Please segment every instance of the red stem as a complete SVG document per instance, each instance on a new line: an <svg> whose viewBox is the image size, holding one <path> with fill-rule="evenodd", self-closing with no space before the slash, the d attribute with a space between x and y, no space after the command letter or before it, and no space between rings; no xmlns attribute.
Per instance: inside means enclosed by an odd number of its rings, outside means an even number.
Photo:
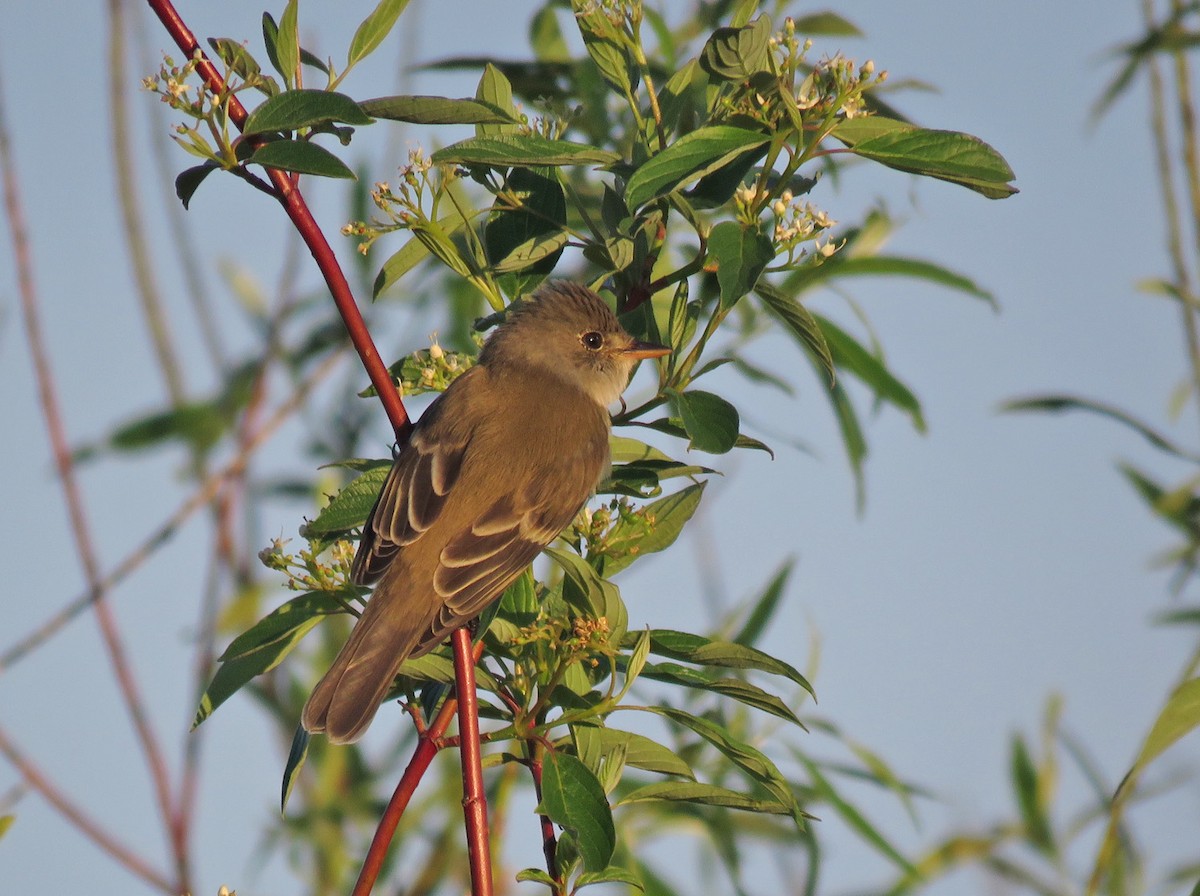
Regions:
<svg viewBox="0 0 1200 896"><path fill-rule="evenodd" d="M456 694L459 704L459 745L462 765L464 818L472 886L472 896L492 896L493 890L491 867L486 794L483 786L475 673L476 657L472 648L470 629L465 626L456 630L452 636L455 672Z"/></svg>

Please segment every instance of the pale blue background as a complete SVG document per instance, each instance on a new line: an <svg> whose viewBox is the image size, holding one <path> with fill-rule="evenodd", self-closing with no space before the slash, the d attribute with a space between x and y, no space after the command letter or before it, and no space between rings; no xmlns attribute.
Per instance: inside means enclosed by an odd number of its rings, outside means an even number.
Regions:
<svg viewBox="0 0 1200 896"><path fill-rule="evenodd" d="M890 250L945 262L996 293L1002 313L955 293L904 281L852 284L894 366L923 400L931 432L921 438L893 411L869 425L868 508L860 519L830 413L805 372L797 401L745 390L745 415L813 445L816 457L782 447L774 463L758 452L723 458L692 540L621 581L633 623L705 628L706 594L731 603L753 593L789 553L799 557L785 609L765 647L806 667L811 637L820 636L819 711L881 754L906 778L938 786L946 804L923 804L919 832L893 802L873 802L875 817L904 847L926 842L953 823L984 827L1012 813L1005 776L1009 735L1035 729L1048 693L1064 695L1067 726L1089 744L1112 783L1121 777L1192 643L1187 633L1150 627L1150 616L1167 606L1166 577L1147 564L1170 540L1113 470L1122 458L1169 479L1183 478L1135 437L1095 419L997 415L1002 400L1036 391L1076 391L1134 410L1195 443L1195 413L1169 424L1167 398L1181 376L1183 340L1173 306L1135 293L1135 281L1167 272L1142 83L1090 132L1086 112L1114 70L1101 52L1139 33L1136 2L936 2L847 2L842 9L869 37L817 43L941 89L903 96L902 107L923 124L975 132L996 146L1015 168L1021 195L996 203L949 185L866 168L814 197L836 218L851 222L878 195L904 223ZM86 440L164 400L136 308L112 187L103 4L28 4L2 0L0 75L27 211L49 348L72 441ZM64 788L143 853L162 852L155 808L91 619L82 617L55 641L0 678L0 720ZM15 641L83 589L32 385L6 231L0 254L0 379L7 422L2 533L7 555L0 647ZM276 807L281 752L253 705L239 696L212 719L197 847L197 892L211 895L223 882L245 894L300 891L278 858L258 871L256 832ZM193 523L113 595L160 734L174 756L194 706L184 656L208 543ZM0 879L8 892L149 893L31 795L16 806L17 823L0 842ZM86 509L106 570L181 501L178 453L86 468ZM229 178L215 178L198 195L188 219L210 260L250 264L267 290L277 280L284 224L276 206ZM474 52L518 56L528 3L443 2L414 6L407 20L419 60ZM1200 803L1194 789L1137 811L1145 844L1163 858L1182 858L1198 841ZM372 3L305 2L300 15L307 44L341 58L353 28ZM181 12L197 34L246 38L257 50L261 9L252 3L182 3ZM889 868L834 828L823 893L884 881ZM345 88L360 97L385 91L401 49L394 41ZM256 462L259 471L307 471L284 432ZM347 217L334 189L312 189L318 219L332 236ZM162 121L152 98L134 99L138 152ZM782 338L761 342L763 364L803 366L795 349ZM470 94L472 81L420 76L414 92ZM139 185L158 222L167 196L149 167ZM1195 767L1195 737L1166 756L1167 769ZM424 328L398 334L385 357L425 344ZM164 248L157 270L178 310L177 275ZM263 518L263 536L295 532L297 516ZM1077 775L1066 774L1067 806L1078 810L1084 791ZM938 892L978 890L979 879L959 876ZM827 294L816 305L847 321L842 300ZM541 855L532 841L511 865L537 864ZM0 794L17 781L11 767L0 763ZM196 347L188 385L204 389ZM311 287L318 277L305 257L300 279ZM193 336L177 309L176 341Z"/></svg>

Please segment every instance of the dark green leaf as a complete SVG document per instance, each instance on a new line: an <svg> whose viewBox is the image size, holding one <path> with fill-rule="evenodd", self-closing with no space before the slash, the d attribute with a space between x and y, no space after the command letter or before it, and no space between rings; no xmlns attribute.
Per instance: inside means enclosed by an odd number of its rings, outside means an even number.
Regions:
<svg viewBox="0 0 1200 896"><path fill-rule="evenodd" d="M699 390L693 390L683 393L676 393L675 397L683 425L690 440L689 447L715 454L727 453L736 443L740 421L736 408L726 400L712 393Z"/></svg>
<svg viewBox="0 0 1200 896"><path fill-rule="evenodd" d="M1025 828L1025 834L1031 844L1048 856L1053 856L1055 852L1054 840L1050 822L1046 815L1039 789L1039 774L1022 737L1015 734L1010 745L1010 773L1019 812Z"/></svg>
<svg viewBox="0 0 1200 896"><path fill-rule="evenodd" d="M579 851L586 869L590 871L600 871L608 867L615 847L615 832L610 808L600 783L581 761L573 756L559 752L548 752L543 767L542 798L537 811L548 816L551 820L574 833Z"/></svg>
<svg viewBox="0 0 1200 896"><path fill-rule="evenodd" d="M313 592L295 598L278 608L232 642L222 656L221 664L201 699L193 724L197 727L226 700L254 678L275 667L316 624L323 616L343 610L342 604L329 595Z"/></svg>
<svg viewBox="0 0 1200 896"><path fill-rule="evenodd" d="M764 307L786 326L797 339L802 348L807 351L826 373L828 382L832 385L836 380L836 370L828 344L814 316L798 301L764 280L760 280L755 288L756 293L763 301Z"/></svg>
<svg viewBox="0 0 1200 896"><path fill-rule="evenodd" d="M857 809L840 795L816 764L796 751L792 751L808 770L816 793L828 802L841 818L867 842L875 846L877 850L895 864L913 880L918 880L922 877L915 867Z"/></svg>
<svg viewBox="0 0 1200 896"><path fill-rule="evenodd" d="M875 117L844 120L832 133L857 155L876 161L898 170L937 178L965 186L989 198L1004 198L1018 192L1009 182L1015 177L1008 164L996 150L978 138L959 132L923 129L901 122Z"/></svg>
<svg viewBox="0 0 1200 896"><path fill-rule="evenodd" d="M329 122L341 122L357 125L370 124L373 119L361 109L355 101L345 94L310 89L288 91L269 98L251 112L242 131L247 135L276 132L286 132Z"/></svg>
<svg viewBox="0 0 1200 896"><path fill-rule="evenodd" d="M306 534L326 535L343 532L363 526L377 498L391 467L390 462L380 461L379 465L365 472L348 483L328 505L320 511L316 519L305 525Z"/></svg>
<svg viewBox="0 0 1200 896"><path fill-rule="evenodd" d="M763 145L769 141L769 136L753 131L731 126L720 125L700 128L684 136L637 168L629 178L625 194L625 200L630 209L638 209L649 201L677 190L717 169L749 149Z"/></svg>
<svg viewBox="0 0 1200 896"><path fill-rule="evenodd" d="M627 612L616 585L601 577L589 563L572 551L548 546L545 551L562 569L566 578L563 594L567 601L593 618L603 618L607 620L613 637L618 643L623 638L628 626Z"/></svg>
<svg viewBox="0 0 1200 896"><path fill-rule="evenodd" d="M551 169L518 168L511 171L504 184L502 198L498 197L484 229L484 241L488 257L504 293L514 299L533 290L554 268L568 239L566 228L567 209L564 190Z"/></svg>
<svg viewBox="0 0 1200 896"><path fill-rule="evenodd" d="M826 318L818 317L818 321L827 341L836 366L845 371L852 374L872 390L877 399L891 404L909 415L917 431L925 432L925 424L918 399L911 391L887 369L883 362L849 335Z"/></svg>
<svg viewBox="0 0 1200 896"><path fill-rule="evenodd" d="M733 639L734 643L745 645L751 645L759 639L776 610L783 595L789 577L794 566L794 561L789 559L774 576L752 608L738 633Z"/></svg>
<svg viewBox="0 0 1200 896"><path fill-rule="evenodd" d="M1194 463L1200 463L1200 456L1177 444L1156 429L1115 406L1085 398L1068 395L1045 395L1007 401L999 408L1005 412L1023 412L1034 411L1056 413L1072 410L1082 410L1112 419L1138 434L1156 448L1178 458Z"/></svg>
<svg viewBox="0 0 1200 896"><path fill-rule="evenodd" d="M789 664L752 647L708 638L698 635L673 630L653 629L651 633L651 653L703 666L758 670L785 677L815 696L812 688L802 674Z"/></svg>
<svg viewBox="0 0 1200 896"><path fill-rule="evenodd" d="M924 260L893 256L855 256L839 254L819 264L807 264L793 271L786 279L785 287L790 294L797 295L823 283L843 277L864 276L900 276L923 280L982 299L994 308L998 307L994 296L969 278L936 264Z"/></svg>
<svg viewBox="0 0 1200 896"><path fill-rule="evenodd" d="M347 69L375 50L388 34L407 5L408 0L380 0L379 4L359 25L352 39L348 54Z"/></svg>
<svg viewBox="0 0 1200 896"><path fill-rule="evenodd" d="M774 800L752 798L742 793L717 786L698 782L664 782L640 787L625 795L616 805L620 806L649 801L678 801L778 815L789 815L793 812L789 806Z"/></svg>
<svg viewBox="0 0 1200 896"><path fill-rule="evenodd" d="M213 171L217 170L221 167L213 162L205 162L204 164L186 169L175 178L175 189L176 193L186 210L195 191L206 177Z"/></svg>
<svg viewBox="0 0 1200 896"><path fill-rule="evenodd" d="M576 891L590 885L605 883L622 883L635 888L640 891L646 890L641 880L637 875L627 869L614 866L598 872L584 872L574 879L574 887Z"/></svg>
<svg viewBox="0 0 1200 896"><path fill-rule="evenodd" d="M358 104L364 113L374 118L402 121L421 124L461 124L508 123L514 120L512 115L493 105L477 100L463 98L457 99L436 96L400 95L363 100Z"/></svg>
<svg viewBox="0 0 1200 896"><path fill-rule="evenodd" d="M862 509L864 498L863 464L868 452L867 444L855 409L841 383L834 381L827 392L838 423L845 452L850 463L855 482L858 507Z"/></svg>
<svg viewBox="0 0 1200 896"><path fill-rule="evenodd" d="M716 261L721 307L725 309L732 308L740 298L752 290L764 269L774 259L775 249L771 240L754 228L748 228L735 221L725 221L716 225L710 233L708 247L710 257Z"/></svg>
<svg viewBox="0 0 1200 896"><path fill-rule="evenodd" d="M286 763L281 788L281 814L285 811L290 794L307 757L309 741L309 734L302 726L298 726L295 732Z"/></svg>
<svg viewBox="0 0 1200 896"><path fill-rule="evenodd" d="M152 414L122 426L109 437L109 444L117 451L133 451L157 446L167 441L176 440L182 441L201 454L211 449L228 430L231 424L231 417L214 402L197 402L169 411Z"/></svg>
<svg viewBox="0 0 1200 896"><path fill-rule="evenodd" d="M700 55L700 66L714 79L736 82L745 82L756 74L770 69L770 51L771 23L767 15L761 15L753 23L742 28L724 27L716 29L708 40Z"/></svg>
<svg viewBox="0 0 1200 896"><path fill-rule="evenodd" d="M795 17L795 27L796 33L808 36L863 37L863 34L859 28L835 12L827 10L807 15L803 15Z"/></svg>
<svg viewBox="0 0 1200 896"><path fill-rule="evenodd" d="M277 49L279 27L269 12L264 12L262 18L262 30L265 46L269 61L284 80L288 84L288 77L280 61Z"/></svg>
<svg viewBox="0 0 1200 896"><path fill-rule="evenodd" d="M313 143L304 141L278 140L267 144L255 151L248 161L266 167L325 177L356 179L353 171L329 151Z"/></svg>
<svg viewBox="0 0 1200 896"><path fill-rule="evenodd" d="M524 166L605 165L611 164L619 159L614 153L584 144L561 140L555 140L533 135L504 134L495 136L469 138L436 151L431 158L434 162L440 164L483 165L498 167Z"/></svg>
<svg viewBox="0 0 1200 896"><path fill-rule="evenodd" d="M692 668L669 663L645 665L641 677L688 688L706 691L733 699L744 704L764 711L804 728L803 724L793 710L784 703L781 698L741 679L729 678L715 679Z"/></svg>

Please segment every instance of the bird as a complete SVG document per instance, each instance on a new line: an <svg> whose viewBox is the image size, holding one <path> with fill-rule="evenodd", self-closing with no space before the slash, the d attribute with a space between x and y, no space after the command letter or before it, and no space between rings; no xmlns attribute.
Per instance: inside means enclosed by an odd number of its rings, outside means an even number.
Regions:
<svg viewBox="0 0 1200 896"><path fill-rule="evenodd" d="M493 602L573 520L609 468L610 406L620 398L639 360L665 356L671 349L631 337L602 298L582 284L552 279L513 306L482 347L478 360L430 404L399 451L364 527L351 569L351 582L375 587L343 648L312 692L301 714L302 727L337 744L354 743L366 732L404 660L425 655Z"/></svg>

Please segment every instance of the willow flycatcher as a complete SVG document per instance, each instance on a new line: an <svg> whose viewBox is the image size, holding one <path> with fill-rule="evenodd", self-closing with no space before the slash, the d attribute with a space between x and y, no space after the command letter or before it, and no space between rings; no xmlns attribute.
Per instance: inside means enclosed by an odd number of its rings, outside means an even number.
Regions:
<svg viewBox="0 0 1200 896"><path fill-rule="evenodd" d="M403 661L428 653L497 598L572 521L609 466L609 406L620 397L638 360L666 355L669 349L632 338L600 297L579 284L553 280L517 306L487 341L477 362L429 406L396 459L364 527L350 577L356 584L378 583L348 641L309 698L301 719L308 732L324 732L332 743L353 743L366 731Z"/></svg>

